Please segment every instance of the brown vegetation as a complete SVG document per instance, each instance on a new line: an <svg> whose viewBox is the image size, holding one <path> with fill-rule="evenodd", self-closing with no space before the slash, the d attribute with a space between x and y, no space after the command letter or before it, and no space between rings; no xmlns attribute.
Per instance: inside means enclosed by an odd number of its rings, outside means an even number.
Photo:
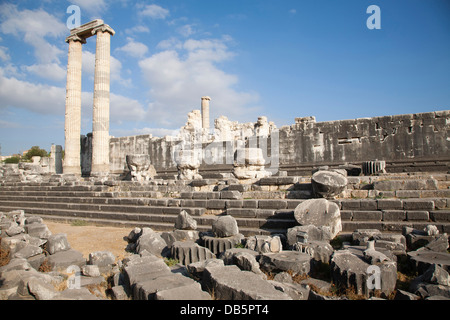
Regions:
<svg viewBox="0 0 450 320"><path fill-rule="evenodd" d="M1 243L2 239L0 236L0 267L4 266L8 264L10 260L10 252L9 250L5 250L1 247Z"/></svg>

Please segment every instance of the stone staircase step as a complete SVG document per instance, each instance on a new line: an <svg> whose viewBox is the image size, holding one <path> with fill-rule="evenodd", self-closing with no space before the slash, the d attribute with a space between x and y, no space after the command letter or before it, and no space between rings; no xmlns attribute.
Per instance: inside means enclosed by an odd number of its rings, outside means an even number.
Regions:
<svg viewBox="0 0 450 320"><path fill-rule="evenodd" d="M441 233L450 233L450 222L441 222L419 221L342 221L343 232L351 232L358 229L377 229L383 232L393 232L400 233L402 232L402 228L406 226L422 230L428 225L431 224L435 225Z"/></svg>

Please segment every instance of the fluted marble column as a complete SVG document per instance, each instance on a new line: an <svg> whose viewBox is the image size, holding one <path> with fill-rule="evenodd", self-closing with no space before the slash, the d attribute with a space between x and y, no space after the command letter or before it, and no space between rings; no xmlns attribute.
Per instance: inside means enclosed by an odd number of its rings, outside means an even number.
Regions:
<svg viewBox="0 0 450 320"><path fill-rule="evenodd" d="M202 121L202 128L204 129L208 129L209 131L209 101L211 100L210 97L206 96L205 96L201 98L201 103Z"/></svg>
<svg viewBox="0 0 450 320"><path fill-rule="evenodd" d="M65 109L65 154L63 166L63 173L68 174L74 174L81 175L80 156L80 141L81 119L81 90L82 68L82 44L87 42L86 40L76 35L68 37L65 41L69 43L67 73Z"/></svg>
<svg viewBox="0 0 450 320"><path fill-rule="evenodd" d="M93 114L92 151L92 164L91 175L105 174L109 172L109 130L110 108L110 37L114 34L114 30L106 24L93 29L91 34L96 35L96 49L95 64Z"/></svg>

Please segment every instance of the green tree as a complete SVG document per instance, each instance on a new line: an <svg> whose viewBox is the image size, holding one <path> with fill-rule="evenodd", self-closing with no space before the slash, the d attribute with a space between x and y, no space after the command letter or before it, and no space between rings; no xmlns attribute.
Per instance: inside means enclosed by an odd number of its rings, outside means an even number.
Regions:
<svg viewBox="0 0 450 320"><path fill-rule="evenodd" d="M42 149L38 146L33 146L26 154L24 157L26 160L31 160L33 156L37 156L46 157L48 156L48 152L44 149Z"/></svg>
<svg viewBox="0 0 450 320"><path fill-rule="evenodd" d="M12 156L12 157L5 159L3 162L7 164L15 163L19 163L20 159L20 157L18 156Z"/></svg>

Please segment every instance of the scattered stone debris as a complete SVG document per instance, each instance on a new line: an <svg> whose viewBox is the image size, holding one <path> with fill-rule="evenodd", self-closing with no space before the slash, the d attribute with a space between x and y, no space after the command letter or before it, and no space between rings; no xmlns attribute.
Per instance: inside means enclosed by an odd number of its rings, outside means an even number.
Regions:
<svg viewBox="0 0 450 320"><path fill-rule="evenodd" d="M217 218L212 230L205 232L195 230L195 220L186 212L180 213L173 231L160 233L149 228L133 228L127 236L129 256L118 261L110 251L91 252L87 260L68 243L66 234L51 234L38 216L27 215L22 210L0 214L2 260L0 270L0 299L51 300L92 300L105 299L128 300L205 300L218 299L229 300L252 299L295 300L378 299L414 300L423 299L450 299L450 257L447 234L436 232L433 227L427 225L423 230L405 229L403 235L382 233L374 229L358 229L352 233L349 242L344 242L340 248L334 249L331 245L333 240L330 226L308 224L288 229L286 235L258 235L246 237L240 234L234 218L230 216L222 216ZM398 288L397 272L406 265L413 269L417 276L411 280L407 288ZM10 228L21 225L22 229L12 232ZM422 246L412 251L408 249L412 245L417 247L420 242ZM418 235L427 241L417 241ZM4 251L8 253L8 260L5 259Z"/></svg>

